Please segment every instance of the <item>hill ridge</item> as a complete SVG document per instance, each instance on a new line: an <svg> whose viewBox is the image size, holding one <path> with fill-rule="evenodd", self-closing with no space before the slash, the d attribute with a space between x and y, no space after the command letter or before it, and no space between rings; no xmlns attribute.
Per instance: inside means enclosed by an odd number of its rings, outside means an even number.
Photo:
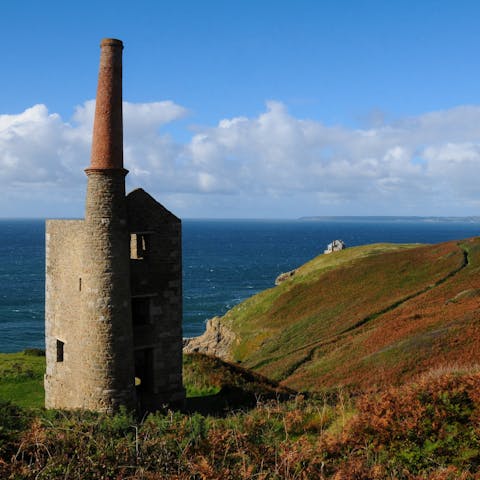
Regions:
<svg viewBox="0 0 480 480"><path fill-rule="evenodd" d="M420 373L435 364L454 357L450 352L446 357L439 355L435 363L433 353L428 353L429 349L449 351L450 337L455 333L455 341L462 351L459 355L464 357L467 343L474 343L480 347L480 332L472 334L462 345L459 333L462 322L467 322L470 330L475 327L471 318L478 317L480 282L475 273L480 267L480 240L475 238L432 245L376 244L352 248L330 255L321 255L297 269L297 274L277 287L264 291L240 304L216 321L217 327L229 332L230 343L223 350L226 357L297 390L321 390L339 385L362 389L378 384L399 382L410 373ZM423 312L428 305L428 315Z"/></svg>

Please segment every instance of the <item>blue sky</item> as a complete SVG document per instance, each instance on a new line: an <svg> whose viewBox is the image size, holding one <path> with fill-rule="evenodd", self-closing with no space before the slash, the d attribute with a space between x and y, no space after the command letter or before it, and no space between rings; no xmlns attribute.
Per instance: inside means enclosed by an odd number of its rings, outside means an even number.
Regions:
<svg viewBox="0 0 480 480"><path fill-rule="evenodd" d="M125 152L129 188L141 185L181 217L296 217L306 215L478 215L480 198L474 181L480 166L479 1L418 1L224 0L36 2L32 1L0 3L0 182L0 216L82 217L85 185L84 167L88 164L91 121L96 86L100 38L117 37L124 40Z"/></svg>

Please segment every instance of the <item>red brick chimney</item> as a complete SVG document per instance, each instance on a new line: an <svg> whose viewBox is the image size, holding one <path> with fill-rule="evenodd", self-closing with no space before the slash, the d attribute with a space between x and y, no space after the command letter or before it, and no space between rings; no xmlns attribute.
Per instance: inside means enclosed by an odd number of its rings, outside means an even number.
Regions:
<svg viewBox="0 0 480 480"><path fill-rule="evenodd" d="M106 38L101 41L101 51L96 103L90 166L86 171L93 170L102 170L123 169L123 132L122 109L122 56L123 44L121 40Z"/></svg>

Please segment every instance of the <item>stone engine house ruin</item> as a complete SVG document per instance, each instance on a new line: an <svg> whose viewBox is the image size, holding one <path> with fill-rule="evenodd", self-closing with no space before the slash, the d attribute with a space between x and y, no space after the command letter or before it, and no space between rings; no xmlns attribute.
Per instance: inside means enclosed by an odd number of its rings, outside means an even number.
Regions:
<svg viewBox="0 0 480 480"><path fill-rule="evenodd" d="M146 411L155 410L165 404L183 404L185 393L182 382L182 288L181 221L140 188L125 196L125 177L128 172L123 166L122 73L122 41L114 39L103 39L102 43L90 166L85 171L88 179L85 220L46 220L46 349L45 400L47 408L78 409L112 412L122 405Z"/></svg>

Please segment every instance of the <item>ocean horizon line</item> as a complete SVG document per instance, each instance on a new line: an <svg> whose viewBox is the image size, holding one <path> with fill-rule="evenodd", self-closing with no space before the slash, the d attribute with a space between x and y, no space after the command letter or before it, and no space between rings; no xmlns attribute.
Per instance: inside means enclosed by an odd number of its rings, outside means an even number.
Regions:
<svg viewBox="0 0 480 480"><path fill-rule="evenodd" d="M308 215L299 217L182 217L181 220L192 221L285 221L320 221L343 220L386 221L397 220L420 221L432 221L436 220L443 221L464 221L480 223L480 215L478 216L430 215ZM62 219L63 220L82 220L84 217L57 217L53 216L45 217L4 217L0 216L0 221L41 221Z"/></svg>

